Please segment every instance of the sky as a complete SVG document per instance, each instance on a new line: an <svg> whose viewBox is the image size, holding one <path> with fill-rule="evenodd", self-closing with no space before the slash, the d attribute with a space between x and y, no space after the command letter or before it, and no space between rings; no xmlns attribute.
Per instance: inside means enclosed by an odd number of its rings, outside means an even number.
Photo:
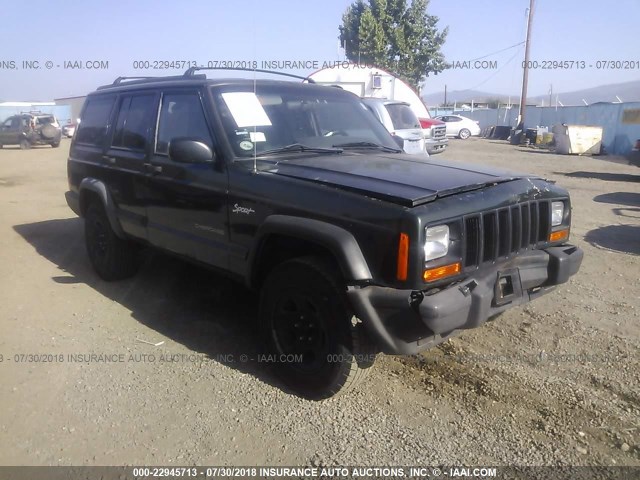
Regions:
<svg viewBox="0 0 640 480"><path fill-rule="evenodd" d="M27 8L22 2L6 2L2 7L0 54L0 101L45 101L68 96L81 96L120 76L181 74L185 69L139 69L158 61L221 62L305 61L309 66L346 59L338 41L338 27L350 0L245 0L241 2L224 2L217 0L166 2L139 0L100 2L68 0L64 2L30 0ZM640 0L536 0L531 41L531 60L538 63L530 70L529 96L547 95L552 84L554 93L640 79L640 38L637 33L640 16ZM472 89L501 94L519 95L522 78L523 46L507 48L524 41L529 0L431 0L427 12L438 17L440 28L450 27L443 50L446 60L460 66L426 79L422 94L441 92L447 85L448 91ZM463 62L480 58L495 62L496 67L467 68ZM554 62L575 62L570 69L552 68ZM314 72L312 68L286 71L306 75Z"/></svg>

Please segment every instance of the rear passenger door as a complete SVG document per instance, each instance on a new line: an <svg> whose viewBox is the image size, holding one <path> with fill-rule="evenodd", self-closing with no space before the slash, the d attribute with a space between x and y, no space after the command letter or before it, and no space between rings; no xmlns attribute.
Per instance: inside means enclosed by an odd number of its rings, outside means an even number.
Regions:
<svg viewBox="0 0 640 480"><path fill-rule="evenodd" d="M103 157L104 164L110 168L106 169L107 182L114 200L118 207L118 216L124 232L139 238L147 238L147 214L145 200L147 164L152 147L155 130L155 123L159 94L151 91L119 95L110 143Z"/></svg>
<svg viewBox="0 0 640 480"><path fill-rule="evenodd" d="M204 97L199 89L176 89L165 89L161 96L155 147L148 166L149 176L149 195L147 208L149 239L153 244L214 266L228 268L228 245L227 200L228 176L223 162L197 163L178 163L169 158L169 147L172 141L179 138L198 139L216 151L215 139L204 106Z"/></svg>

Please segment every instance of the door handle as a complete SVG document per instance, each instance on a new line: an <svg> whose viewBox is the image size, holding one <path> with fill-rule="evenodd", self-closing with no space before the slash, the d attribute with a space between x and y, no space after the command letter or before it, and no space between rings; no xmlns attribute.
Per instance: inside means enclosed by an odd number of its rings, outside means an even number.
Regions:
<svg viewBox="0 0 640 480"><path fill-rule="evenodd" d="M112 157L105 155L102 157L107 163L111 164L115 164L116 162L116 158L114 157Z"/></svg>
<svg viewBox="0 0 640 480"><path fill-rule="evenodd" d="M162 167L163 166L157 165L146 164L145 166L147 171L152 173L157 174L162 173L163 169Z"/></svg>

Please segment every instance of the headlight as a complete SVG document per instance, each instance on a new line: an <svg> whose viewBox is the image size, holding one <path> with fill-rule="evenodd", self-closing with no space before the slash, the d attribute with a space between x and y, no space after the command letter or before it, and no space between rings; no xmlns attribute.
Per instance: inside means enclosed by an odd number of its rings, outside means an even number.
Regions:
<svg viewBox="0 0 640 480"><path fill-rule="evenodd" d="M448 254L449 240L449 227L446 225L439 225L441 226L429 227L426 230L426 240L424 248L425 256L425 260L428 261L443 257Z"/></svg>
<svg viewBox="0 0 640 480"><path fill-rule="evenodd" d="M562 224L564 216L564 202L559 201L557 202L552 202L551 206L552 218L552 226L557 226Z"/></svg>

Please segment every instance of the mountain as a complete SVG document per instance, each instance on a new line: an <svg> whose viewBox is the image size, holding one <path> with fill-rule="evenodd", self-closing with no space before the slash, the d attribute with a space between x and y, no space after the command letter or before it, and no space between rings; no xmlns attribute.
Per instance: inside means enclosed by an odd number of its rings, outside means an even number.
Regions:
<svg viewBox="0 0 640 480"><path fill-rule="evenodd" d="M600 102L617 102L616 94L623 102L640 102L640 80L628 82L604 85L592 88L558 94L558 98L561 103L565 105L584 105L583 99L589 104ZM549 102L549 94L533 97L529 97L528 101L539 105L543 101L547 106ZM556 102L556 94L554 93L552 99L552 105Z"/></svg>
<svg viewBox="0 0 640 480"><path fill-rule="evenodd" d="M553 93L553 105L557 98L563 105L584 105L583 99L589 104L600 102L617 102L616 94L624 102L640 102L640 80L630 82L611 84L570 92ZM490 100L499 99L501 103L508 103L509 95L491 93L473 90L461 90L447 92L447 101L460 103L483 102ZM439 105L444 101L444 92L440 92L422 96L423 100L428 106ZM548 105L549 101L549 94L544 95L529 96L527 103L539 105L543 104ZM510 97L512 103L519 104L519 94L514 94Z"/></svg>
<svg viewBox="0 0 640 480"><path fill-rule="evenodd" d="M485 102L488 100L498 100L502 103L507 103L509 99L508 95L497 94L474 90L462 90L458 91L447 91L447 102L451 103L455 102L460 103L469 103L473 100L475 102ZM427 105L441 105L444 101L444 92L440 92L421 96L423 100ZM519 101L519 94L515 94L511 96L511 103Z"/></svg>

